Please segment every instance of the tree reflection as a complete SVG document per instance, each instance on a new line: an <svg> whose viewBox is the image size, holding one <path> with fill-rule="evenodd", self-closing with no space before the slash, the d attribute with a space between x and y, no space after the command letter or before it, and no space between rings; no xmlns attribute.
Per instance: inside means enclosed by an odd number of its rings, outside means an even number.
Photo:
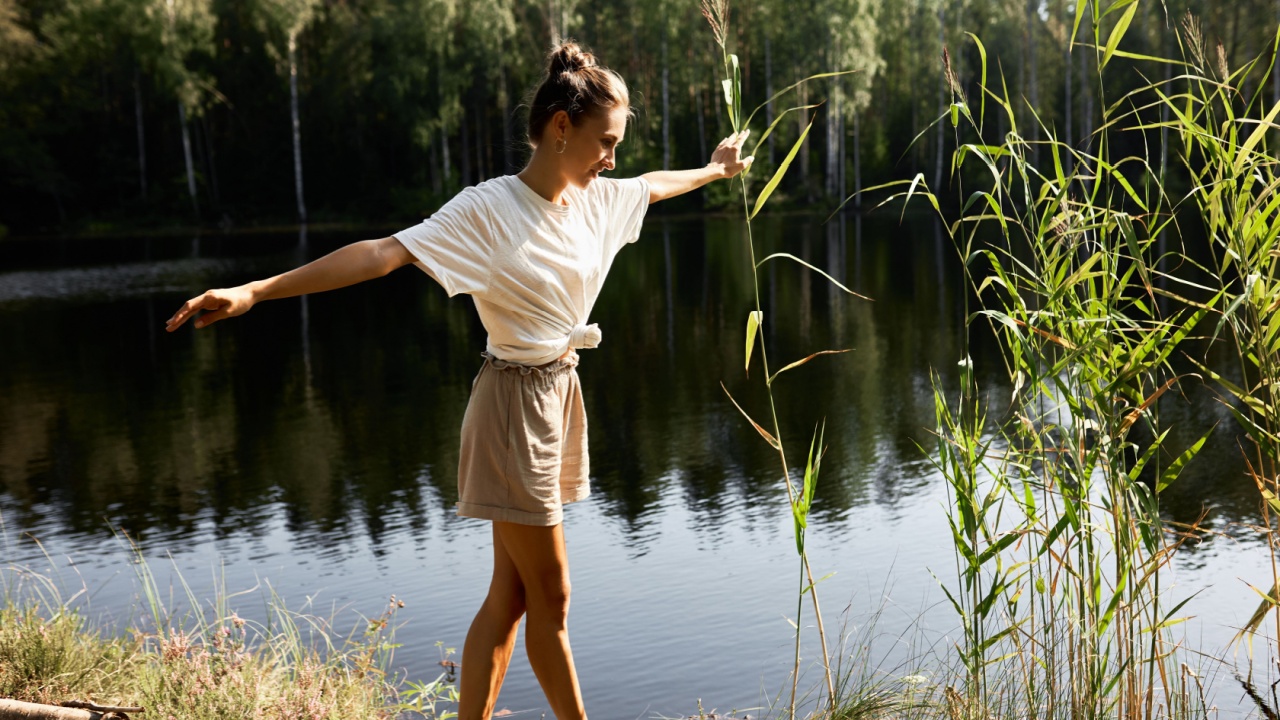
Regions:
<svg viewBox="0 0 1280 720"><path fill-rule="evenodd" d="M344 551L352 538L367 537L376 553L388 537L420 534L433 523L454 523L459 428L485 336L470 301L446 295L416 269L332 293L265 304L244 317L201 332L157 333L157 318L197 287L238 282L289 267L352 239L304 234L295 239L203 240L186 248L200 257L179 262L153 241L117 245L116 263L101 250L67 243L53 254L87 254L99 274L136 277L128 262L148 257L157 269L149 292L130 280L114 294L58 280L60 273L85 273L85 268L47 269L45 248L7 278L38 271L42 297L0 299L0 330L17 351L0 354L0 505L10 526L87 538L103 537L117 524L142 541L261 535L281 519L296 544ZM729 405L718 385L723 381L749 411L762 403L743 378L742 355L748 258L734 220L663 221L620 257L591 318L608 331L602 349L584 353L580 369L589 410L594 505L619 526L640 552L668 506L683 505L712 544L726 525L770 527L785 509L784 492L770 468L772 452ZM905 506L929 488L933 477L916 443L929 448L933 421L929 368L950 368L960 354L958 260L939 250L935 227L857 216L828 222L791 216L762 218L763 252L791 251L875 299L851 302L795 265L774 265L766 294L778 321L766 332L771 352L788 361L813 348L852 349L848 354L820 358L777 379L788 386L778 409L783 435L806 436L825 417L831 446L813 512L814 522L840 526L860 505ZM1213 467L1171 489L1166 507L1177 519L1191 519L1209 497L1223 522L1256 514L1256 493L1232 473L1235 439L1223 429ZM1190 439L1205 417L1226 413L1211 394L1171 399L1161 412ZM994 396L1005 394L998 357L979 338L974 351L982 386Z"/></svg>

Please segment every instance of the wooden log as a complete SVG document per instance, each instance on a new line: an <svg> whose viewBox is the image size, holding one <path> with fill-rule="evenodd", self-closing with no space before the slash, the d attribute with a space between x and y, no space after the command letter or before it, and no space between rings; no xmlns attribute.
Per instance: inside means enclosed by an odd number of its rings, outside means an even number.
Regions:
<svg viewBox="0 0 1280 720"><path fill-rule="evenodd" d="M104 714L90 710L55 706L25 702L9 699L0 699L0 720L102 720Z"/></svg>

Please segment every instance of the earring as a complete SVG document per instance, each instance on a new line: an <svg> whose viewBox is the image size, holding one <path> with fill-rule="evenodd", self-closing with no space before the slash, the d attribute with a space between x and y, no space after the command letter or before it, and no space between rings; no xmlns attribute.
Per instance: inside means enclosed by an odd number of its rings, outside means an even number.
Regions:
<svg viewBox="0 0 1280 720"><path fill-rule="evenodd" d="M567 140L563 137L558 138L556 144L556 151L558 154L562 154L567 146Z"/></svg>

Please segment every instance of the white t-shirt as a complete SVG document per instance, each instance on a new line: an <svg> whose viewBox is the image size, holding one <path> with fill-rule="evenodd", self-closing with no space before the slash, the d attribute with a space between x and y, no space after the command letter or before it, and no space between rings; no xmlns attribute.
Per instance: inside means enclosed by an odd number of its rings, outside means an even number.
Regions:
<svg viewBox="0 0 1280 720"><path fill-rule="evenodd" d="M450 296L470 293L488 334L487 352L503 360L526 365L540 365L559 358L569 347L594 347L599 340L599 330L585 324L615 256L625 244L636 241L649 201L649 184L641 177L620 180L599 176L584 190L569 186L562 196L567 205L552 203L536 193L515 175L495 178L463 190L427 220L394 235L417 259L416 265L440 283Z"/></svg>

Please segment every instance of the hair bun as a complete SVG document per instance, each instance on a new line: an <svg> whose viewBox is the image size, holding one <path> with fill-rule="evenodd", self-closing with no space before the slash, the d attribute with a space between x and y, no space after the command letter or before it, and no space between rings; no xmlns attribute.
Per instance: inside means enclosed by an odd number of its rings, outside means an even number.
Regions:
<svg viewBox="0 0 1280 720"><path fill-rule="evenodd" d="M552 78L566 72L573 73L589 67L593 67L597 65L596 59L592 53L584 51L577 43L568 40L552 50L549 56L548 73Z"/></svg>

